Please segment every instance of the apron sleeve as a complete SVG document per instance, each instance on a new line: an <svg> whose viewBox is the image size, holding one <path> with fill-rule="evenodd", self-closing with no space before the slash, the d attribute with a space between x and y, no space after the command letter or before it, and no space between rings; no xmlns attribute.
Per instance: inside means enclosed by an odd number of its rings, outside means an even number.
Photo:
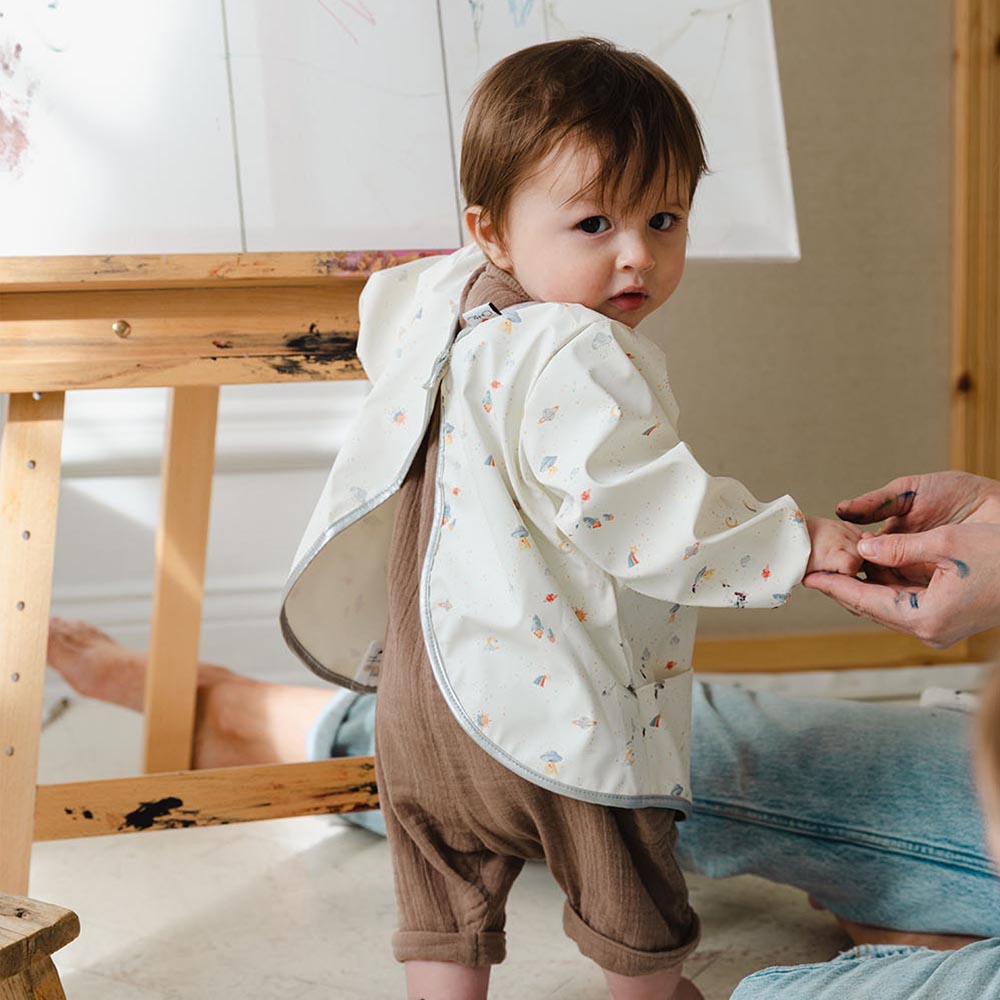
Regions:
<svg viewBox="0 0 1000 1000"><path fill-rule="evenodd" d="M566 541L634 591L665 601L704 607L776 607L785 603L792 586L801 581L811 548L803 514L788 495L767 503L759 502L738 480L709 476L678 436L662 353L644 348L644 340L624 325L605 320L590 323L554 355L537 377L526 398L520 445L523 474L533 477L556 509L556 527Z"/></svg>

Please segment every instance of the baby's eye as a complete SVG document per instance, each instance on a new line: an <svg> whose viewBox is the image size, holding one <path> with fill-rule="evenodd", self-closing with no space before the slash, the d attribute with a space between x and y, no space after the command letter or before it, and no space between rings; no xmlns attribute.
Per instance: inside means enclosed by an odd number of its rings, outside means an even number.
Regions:
<svg viewBox="0 0 1000 1000"><path fill-rule="evenodd" d="M678 219L674 214L667 212L661 212L654 215L649 221L650 228L660 231L666 231L672 228L677 223Z"/></svg>
<svg viewBox="0 0 1000 1000"><path fill-rule="evenodd" d="M593 216L585 219L578 223L578 228L588 234L599 234L607 231L611 225L608 219L602 216Z"/></svg>

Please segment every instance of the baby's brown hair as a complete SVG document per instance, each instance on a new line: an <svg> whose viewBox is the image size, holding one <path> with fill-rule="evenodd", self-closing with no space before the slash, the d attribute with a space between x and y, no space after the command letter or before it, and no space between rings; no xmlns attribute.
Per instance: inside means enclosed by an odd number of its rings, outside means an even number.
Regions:
<svg viewBox="0 0 1000 1000"><path fill-rule="evenodd" d="M502 239L507 209L514 191L551 150L565 140L577 141L597 152L601 166L591 185L601 200L619 197L626 211L641 203L652 185L674 173L690 200L707 167L703 139L694 110L676 82L649 58L595 38L578 38L535 45L511 54L494 65L479 82L473 94L463 132L460 179L467 205L480 205Z"/></svg>

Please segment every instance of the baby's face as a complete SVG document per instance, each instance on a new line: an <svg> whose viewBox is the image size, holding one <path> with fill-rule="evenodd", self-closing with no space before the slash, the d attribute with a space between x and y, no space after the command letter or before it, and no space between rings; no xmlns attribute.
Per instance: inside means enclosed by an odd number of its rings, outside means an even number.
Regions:
<svg viewBox="0 0 1000 1000"><path fill-rule="evenodd" d="M548 154L538 171L520 183L511 200L502 244L488 225L480 228L479 241L495 264L512 273L535 301L578 303L633 327L664 303L677 287L683 272L687 240L687 197L672 174L664 192L658 187L637 209L626 211L618 206L598 204L596 192L582 193L597 171L598 161L592 150L565 142Z"/></svg>

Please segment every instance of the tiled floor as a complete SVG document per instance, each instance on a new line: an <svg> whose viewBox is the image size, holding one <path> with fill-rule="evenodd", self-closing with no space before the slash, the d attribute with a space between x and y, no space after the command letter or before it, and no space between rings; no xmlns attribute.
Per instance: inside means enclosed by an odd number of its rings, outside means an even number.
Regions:
<svg viewBox="0 0 1000 1000"><path fill-rule="evenodd" d="M34 849L31 895L78 911L83 929L79 939L56 956L69 1000L385 1000L403 996L401 972L389 953L388 942L395 920L389 855L383 840L333 819L300 818L224 827L41 843ZM810 909L802 893L747 877L718 881L692 877L693 900L706 928L703 944L687 968L709 1000L727 999L741 976L767 965L822 960L833 956L845 943L830 916ZM561 934L561 895L542 865L529 865L516 885L508 907L508 961L494 972L494 1000L596 1000L605 996L601 976ZM124 710L78 699L44 733L41 778L45 782L138 773L140 719Z"/></svg>

